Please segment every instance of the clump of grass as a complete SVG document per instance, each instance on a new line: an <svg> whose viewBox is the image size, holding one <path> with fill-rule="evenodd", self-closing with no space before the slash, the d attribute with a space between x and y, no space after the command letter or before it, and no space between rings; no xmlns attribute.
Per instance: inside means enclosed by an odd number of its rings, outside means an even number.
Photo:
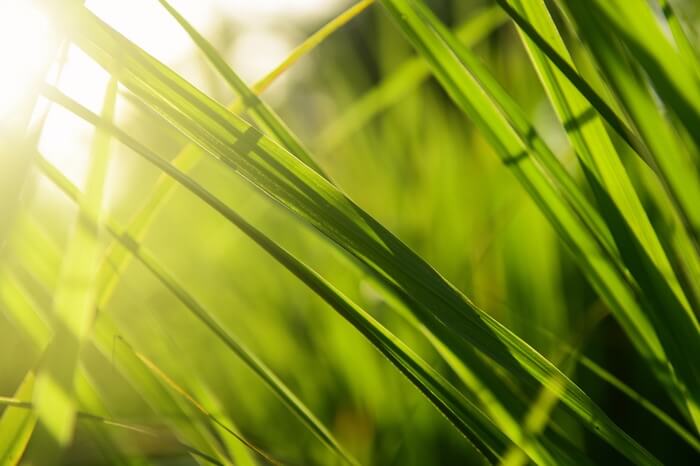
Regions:
<svg viewBox="0 0 700 466"><path fill-rule="evenodd" d="M141 407L175 439L173 449L197 462L220 464L334 463L443 462L440 446L426 438L429 429L455 436L446 462L577 464L626 460L635 464L661 464L681 445L692 458L700 449L700 329L697 306L700 301L700 137L700 64L688 26L666 0L658 5L665 17L643 0L590 1L499 0L484 10L466 9L467 20L454 31L420 0L360 1L320 28L257 84L247 85L212 43L166 0L158 2L183 29L236 99L227 107L203 92L76 2L58 2L50 16L67 40L112 75L100 116L48 83L36 92L95 128L86 187L82 191L44 157L29 136L18 151L78 209L65 245L57 242L37 203L16 210L0 279L0 298L7 318L19 328L35 356L28 358L23 379L0 419L0 458L9 463L52 464L75 456L83 441L78 418L100 421L87 429L106 462L156 463L134 436L161 437L133 422L128 406ZM389 63L387 77L369 84L364 94L349 100L313 144L305 144L261 95L280 75L311 53L321 53L341 27L358 16L372 15L377 27L393 41L386 51L376 44L377 63ZM127 221L101 206L115 146L154 173L144 197L129 196ZM476 45L508 21L517 32L518 48L509 62L535 92L521 92ZM517 224L548 239L502 236L492 220L510 194L536 213ZM126 95L155 127L151 142L140 140L113 117L116 102ZM622 334L625 358L636 366L633 380L627 383L590 357ZM599 395L608 383L628 396L633 419L649 417L668 432L661 441L649 441L649 426L632 424ZM506 245L501 262L464 259L466 248L487 250L491 240ZM174 157L158 149L166 124L188 142ZM330 69L331 90L356 84L351 70L336 62ZM512 301L506 306L484 305L480 279ZM532 94L549 110L549 129L533 118ZM601 314L614 317L614 336L600 336ZM483 222L486 236L464 230L471 223ZM407 439L391 450L382 443L397 435ZM134 431L128 438L110 431L108 425ZM391 194L371 204L364 192ZM361 419L363 408L374 412L371 427ZM552 134L563 136L563 151L552 146ZM533 335L560 333L545 345ZM581 331L568 322L595 322ZM152 324L135 311L147 307ZM575 370L579 363L590 371L588 378ZM352 45L358 32L343 30ZM123 412L126 420L114 421L111 412ZM171 232L159 230L169 216ZM186 248L174 238L189 235ZM304 113L293 104L284 113ZM525 321L536 331L521 332ZM344 403L358 403L346 414Z"/></svg>

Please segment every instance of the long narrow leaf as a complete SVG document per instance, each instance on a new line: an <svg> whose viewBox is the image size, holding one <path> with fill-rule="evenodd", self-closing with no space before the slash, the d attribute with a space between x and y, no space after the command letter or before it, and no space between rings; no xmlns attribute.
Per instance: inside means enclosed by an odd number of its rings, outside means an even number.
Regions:
<svg viewBox="0 0 700 466"><path fill-rule="evenodd" d="M341 115L329 123L318 137L317 146L326 153L335 149L340 143L359 130L376 116L396 103L430 77L430 69L425 61L419 57L414 57L401 64L367 92L358 98L342 111ZM472 47L487 37L505 22L506 17L498 7L492 6L483 9L475 13L464 21L455 31L455 35L468 47Z"/></svg>
<svg viewBox="0 0 700 466"><path fill-rule="evenodd" d="M18 465L23 454L28 444L37 421L37 416L34 412L10 406L11 407L7 407L0 418L0 464L11 466ZM23 399L27 399L31 397L34 385L34 373L31 369L25 376L21 384L15 393L14 398Z"/></svg>
<svg viewBox="0 0 700 466"><path fill-rule="evenodd" d="M82 344L87 337L94 308L94 279L99 257L99 244L96 232L85 218L99 215L103 197L103 191L109 159L109 135L97 129L93 146L91 164L86 184L86 202L80 211L62 268L61 280L55 298L56 332L44 362L38 372L34 396L39 420L39 426L34 440L39 446L31 451L37 455L32 460L39 464L51 464L59 460L61 449L66 447L72 438L75 413L73 394L73 382ZM103 116L111 120L115 108L117 84L113 79L105 95Z"/></svg>
<svg viewBox="0 0 700 466"><path fill-rule="evenodd" d="M530 371L540 383L549 384L558 372L552 365L487 315L478 310L398 240L350 202L323 179L271 141L183 82L180 78L112 32L86 11L77 11L71 18L80 22L81 28L73 27L75 41L96 59L118 76L126 85L156 108L191 138L214 155L221 158L243 175L291 210L301 215L314 226L364 262L381 278L412 303L412 308L439 334L449 332L475 344L508 368L523 373ZM589 426L597 425L600 435L643 463L651 458L644 451L619 430L587 396L567 379L564 401L584 418ZM111 66L116 56L122 57L119 68Z"/></svg>
<svg viewBox="0 0 700 466"><path fill-rule="evenodd" d="M634 52L660 96L664 97L670 107L687 126L700 118L700 89L695 78L685 67L673 62L676 53L662 37L646 5L636 3L638 12L625 23L619 21L624 18L613 18L614 2L594 2L584 9L579 2L566 2L582 34L589 42L593 51L652 151L680 212L686 220L692 236L695 240L700 229L700 211L696 208L700 196L700 182L689 159L682 152L669 124L658 111L640 76L635 75L635 65L620 67L620 57L626 53L619 48L623 43ZM700 367L693 362L693 355L700 353L700 325L692 311L676 305L666 310L666 303L672 303L673 298L660 289L659 278L652 273L637 272L641 286L656 291L650 298L655 300L650 308L650 314L669 358L672 362L677 376L683 384L681 388L687 400L687 407L696 427L700 432ZM643 263L647 258L638 256L633 245L627 255L630 266L649 270ZM602 32L591 33L593 27ZM616 49L610 44L620 44Z"/></svg>
<svg viewBox="0 0 700 466"><path fill-rule="evenodd" d="M308 428L332 450L351 464L357 463L340 445L331 433L279 378L252 352L240 342L238 338L229 331L223 328L201 304L190 294L146 251L142 248L128 234L122 233L123 229L110 222L107 227L109 232L132 254L162 282L199 319L232 351L259 376ZM37 159L45 174L76 202L80 202L81 198L75 187L47 162L43 159ZM93 223L98 221L93 218Z"/></svg>

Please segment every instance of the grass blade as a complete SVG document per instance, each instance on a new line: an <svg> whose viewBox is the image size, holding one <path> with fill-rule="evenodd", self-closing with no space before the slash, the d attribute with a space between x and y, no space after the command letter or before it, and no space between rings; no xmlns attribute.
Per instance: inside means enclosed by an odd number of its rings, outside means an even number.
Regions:
<svg viewBox="0 0 700 466"><path fill-rule="evenodd" d="M161 2L168 12L177 20L232 88L241 97L234 100L227 108L236 114L247 109L259 126L267 131L297 157L321 175L327 178L301 142L265 102L230 68L226 62L208 41L195 29L167 2ZM301 57L312 50L330 35L364 10L372 2L361 2L335 18L301 44L285 62L263 78L254 87L266 87L281 75L282 71L288 69ZM158 180L150 199L133 218L129 226L129 231L136 240L141 241L155 218L158 212L165 204L177 185L171 178L163 175ZM100 272L102 292L99 301L100 307L104 307L110 299L119 278L128 265L131 256L124 251L111 247L105 261L115 265L108 270L103 266ZM185 173L191 170L203 157L202 150L195 145L189 144L175 157L173 164Z"/></svg>
<svg viewBox="0 0 700 466"><path fill-rule="evenodd" d="M133 255L204 324L232 351L263 380L266 384L287 406L320 440L349 464L358 464L342 447L327 428L323 424L270 369L231 332L223 328L201 304L177 282L177 280L131 237L112 221L107 220L106 228L121 244L129 253ZM39 157L38 162L46 175L72 199L76 202L80 202L81 197L76 188L53 167L43 159ZM234 213L229 213L230 217L235 215L239 222L244 222ZM97 220L93 217L92 222L97 224Z"/></svg>
<svg viewBox="0 0 700 466"><path fill-rule="evenodd" d="M212 414L199 402L183 388L180 386L152 361L142 354L133 349L123 338L122 341L127 347L152 373L185 399L213 423L220 427L228 434L234 437L251 450L259 455L270 463L276 465L280 465L282 463L240 435Z"/></svg>
<svg viewBox="0 0 700 466"><path fill-rule="evenodd" d="M94 141L90 167L86 185L86 203L82 205L62 268L62 277L55 297L56 333L48 351L46 359L38 371L34 396L39 420L36 442L41 446L31 451L38 455L30 460L40 464L51 464L57 461L61 451L72 439L75 414L73 395L73 381L82 343L87 337L94 310L94 291L93 282L99 258L99 244L96 232L85 219L90 216L97 216L101 207L109 155L109 135L98 130ZM112 80L105 95L103 117L111 119L115 109L117 82Z"/></svg>
<svg viewBox="0 0 700 466"><path fill-rule="evenodd" d="M322 171L299 140L293 135L281 120L258 96L259 92L253 92L241 78L235 73L212 45L181 15L165 0L158 0L161 4L186 32L211 63L218 73L224 78L227 83L241 98L242 105L248 109L255 120L291 152L311 168L323 175ZM266 83L272 82L285 68L274 74L269 74L264 78ZM371 0L367 2L367 5L372 4Z"/></svg>
<svg viewBox="0 0 700 466"><path fill-rule="evenodd" d="M220 158L292 211L300 215L366 264L389 286L406 297L410 289L412 307L439 334L451 333L474 344L509 369L521 374L529 372L541 383L548 385L559 372L551 364L490 317L474 307L404 245L338 192L322 178L307 168L283 149L189 86L170 71L106 28L86 12L76 12L74 19L80 22L81 28L70 28L77 33L74 37L80 46L119 77L127 86L179 127L182 131L212 154ZM567 378L564 401L581 416L592 430L595 423L601 436L641 462L653 461L649 455L615 426L600 409ZM116 51L118 47L120 57L125 57L125 50L130 51L117 69L109 65Z"/></svg>
<svg viewBox="0 0 700 466"><path fill-rule="evenodd" d="M518 26L521 31L539 48L569 81L588 101L606 122L645 162L653 165L648 149L637 133L617 110L607 103L607 99L600 95L576 70L565 57L559 54L546 38L541 35L539 31L510 4L509 0L495 0L498 4Z"/></svg>
<svg viewBox="0 0 700 466"><path fill-rule="evenodd" d="M95 422L110 427L126 430L153 437L158 437L158 434L147 427L137 425L129 423L112 420L90 413L77 411L75 416L79 419ZM12 397L0 397L0 405L31 412L37 408L31 402ZM225 465L208 454L195 448L185 444L179 444L189 452L208 461L209 463L221 466Z"/></svg>
<svg viewBox="0 0 700 466"><path fill-rule="evenodd" d="M666 280L674 283L676 292L682 294L667 258L612 142L608 136L601 119L596 114L594 109L578 91L524 32L520 29L521 37L549 97L576 153L581 161L596 177L615 203L648 254L663 272ZM525 20L544 36L549 38L549 45L575 70L575 66L550 14L542 0L512 0L511 4Z"/></svg>
<svg viewBox="0 0 700 466"><path fill-rule="evenodd" d="M34 412L11 406L8 406L5 410L0 418L0 462L4 465L13 466L18 465L26 449L37 422L37 417ZM34 373L31 369L25 376L21 384L15 393L14 398L21 399L26 399L30 398L34 387Z"/></svg>
<svg viewBox="0 0 700 466"><path fill-rule="evenodd" d="M695 47L694 47L673 7L669 0L659 0L659 5L669 26L680 55L685 61L688 67L694 69L696 75L700 76L700 58Z"/></svg>
<svg viewBox="0 0 700 466"><path fill-rule="evenodd" d="M271 72L267 74L264 78L253 86L253 91L257 94L263 93L275 79L294 64L299 59L326 39L331 34L344 25L356 16L373 4L375 0L361 0L335 18L311 36L291 52L287 58Z"/></svg>
<svg viewBox="0 0 700 466"><path fill-rule="evenodd" d="M124 358L120 358L116 367L156 413L165 413L174 433L181 443L193 447L193 455L202 450L208 457L214 455L227 464L228 460L220 455L216 440L198 418L194 418L173 399L160 385L157 380L150 378L150 373L137 361ZM58 248L46 235L32 218L25 216L22 222L21 239L13 246L23 263L23 273L31 277L35 284L45 287L54 288L56 282L61 260ZM120 335L116 325L101 313L92 335L92 341L105 358L114 362L114 346L115 338ZM50 317L48 312L34 302L36 291L31 296L26 286L17 282L20 302L27 303L24 307L8 309L14 314L28 314L27 310L32 310L35 318L46 319ZM76 387L85 386L85 381L80 379L90 376L78 366ZM50 296L48 289L43 289L44 295ZM49 340L42 341L40 346L45 346ZM83 395L85 391L81 392L76 395Z"/></svg>
<svg viewBox="0 0 700 466"><path fill-rule="evenodd" d="M372 341L382 353L386 356L466 435L490 455L497 455L508 443L483 414L443 378L402 343L382 327L368 315L336 290L318 275L244 221L232 211L209 197L200 188L193 190L205 198L222 213L322 297ZM168 277L165 271L127 236L118 233L117 227L109 227L110 231L135 255L174 293L203 319L212 330L223 338L227 338L227 344L231 345L236 344L223 334L226 332L217 325L185 290L172 279ZM43 164L46 173L71 196L77 196L77 192L60 175ZM559 461L574 464L563 451L557 451ZM162 168L183 181L188 180L181 174L177 174L166 165ZM528 443L529 454L538 457L542 452L537 453L536 443L532 446ZM192 186L194 181L190 180L185 183Z"/></svg>
<svg viewBox="0 0 700 466"><path fill-rule="evenodd" d="M634 74L635 66L620 67L620 57L626 54L610 45L623 42L646 71L655 88L685 125L694 121L700 100L700 91L695 84L695 79L684 67L672 61L676 54L662 36L647 6L638 4L638 12L624 24L612 16L611 4L594 3L590 8L582 8L578 2L569 2L568 6L582 34L589 42L592 50L650 148L680 213L685 220L691 237L695 239L700 226L697 205L700 194L700 181L695 174L692 164L683 154L671 127L659 112L640 77ZM637 248L633 247L626 254L626 261L639 279L641 288L654 290L650 314L669 358L672 362L687 402L687 408L696 428L700 429L700 369L692 361L692 357L700 351L700 325L692 312L673 302L673 298L664 290L658 288L663 285L644 263L638 263L637 258L646 263L647 257L637 257ZM680 92L685 103L680 103L674 92ZM592 34L592 27L603 31ZM670 304L672 311L665 309Z"/></svg>
<svg viewBox="0 0 700 466"><path fill-rule="evenodd" d="M700 196L700 182L695 175L696 168L680 143L671 125L661 114L638 67L643 67L656 90L664 99L693 136L698 136L691 126L699 117L700 91L688 70L680 64L683 60L674 60L677 54L663 37L647 6L636 3L635 11L639 13L627 18L614 18L609 4L591 2L591 8L584 9L577 2L568 2L567 6L581 35L588 43L591 50L651 153L653 166L657 168L666 189L695 244L696 252L700 250L698 246L698 233L700 229L700 214L695 206ZM635 59L644 57L638 66L631 57L633 53ZM623 46L629 47L629 53Z"/></svg>
<svg viewBox="0 0 700 466"><path fill-rule="evenodd" d="M319 136L316 146L324 152L331 152L341 143L364 126L376 116L398 102L407 94L413 90L430 77L430 68L420 56L408 60L401 64L388 76L366 93L358 98L345 109L342 114L327 125ZM506 17L498 7L493 6L485 8L475 13L455 30L455 34L467 47L471 47L483 40L505 23Z"/></svg>

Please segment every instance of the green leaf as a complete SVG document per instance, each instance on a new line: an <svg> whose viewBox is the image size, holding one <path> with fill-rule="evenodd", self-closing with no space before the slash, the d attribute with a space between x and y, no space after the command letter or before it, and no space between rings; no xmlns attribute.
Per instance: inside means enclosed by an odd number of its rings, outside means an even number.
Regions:
<svg viewBox="0 0 700 466"><path fill-rule="evenodd" d="M282 121L266 103L262 101L230 67L213 46L181 15L165 0L158 0L161 4L183 28L233 90L240 95L244 106L258 123L271 134L292 153L312 169L323 175L322 171L302 144L290 131ZM372 1L361 2L370 5ZM268 79L274 79L274 75Z"/></svg>
<svg viewBox="0 0 700 466"><path fill-rule="evenodd" d="M685 331L688 348L670 356L677 361L686 360L694 352L693 339L697 340L697 325L692 318L688 304L661 246L621 162L602 124L593 109L561 73L553 67L544 54L528 39L523 37L534 64L576 151L587 170L596 180L591 180L606 218L626 265L640 286L641 291L651 303L648 308L658 331L666 327L670 330L662 342L666 348L675 346L679 335ZM574 67L567 51L543 2L539 0L512 0L512 4L525 19L547 39L554 50ZM577 121L585 114L594 115L577 125L568 125L567 122ZM664 309L663 315L654 316L657 309Z"/></svg>
<svg viewBox="0 0 700 466"><path fill-rule="evenodd" d="M593 108L579 91L550 61L542 50L520 30L521 36L535 68L546 91L577 155L581 161L596 178L608 193L630 226L648 254L664 274L665 280L674 283L676 292L683 296L667 258L612 142L608 136L602 121ZM550 14L542 0L511 0L511 3L524 19L545 38L554 51L575 70L575 66Z"/></svg>
<svg viewBox="0 0 700 466"><path fill-rule="evenodd" d="M186 449L196 456L203 457L217 456L221 460L227 462L226 458L219 455L218 442L199 418L194 417L170 395L139 361L134 358L119 357L115 361L115 339L121 335L116 325L107 314L101 313L92 334L92 342L104 357L116 363L115 367L153 409L167 420L173 431ZM32 218L25 215L21 224L21 239L15 246L26 272L43 287L53 287L58 280L57 275L61 260L58 248ZM49 312L34 303L29 291L17 280L18 302L28 303L20 307L8 308L9 312L16 314L38 314L35 318L44 319L50 318ZM82 379L90 375L78 367L76 387L84 387L85 383ZM83 389L79 394L85 394Z"/></svg>
<svg viewBox="0 0 700 466"><path fill-rule="evenodd" d="M672 34L679 53L685 61L687 66L691 67L695 71L696 75L700 77L700 59L696 47L692 46L692 42L688 36L680 19L676 13L669 0L659 0L659 5L666 19Z"/></svg>
<svg viewBox="0 0 700 466"><path fill-rule="evenodd" d="M100 248L97 232L85 218L99 216L109 159L109 135L97 129L94 140L85 191L85 202L81 206L62 266L61 276L54 300L55 335L47 351L47 356L38 371L34 396L39 422L39 426L35 440L39 446L31 450L36 456L29 460L38 464L51 464L59 461L61 450L66 447L72 438L75 419L75 407L73 384L81 346L88 336L94 312L94 278L99 260ZM112 119L116 101L117 81L111 80L104 98L103 117Z"/></svg>
<svg viewBox="0 0 700 466"><path fill-rule="evenodd" d="M124 422L117 421L90 413L77 411L76 418L101 424L107 426L157 438L158 434L146 427ZM36 409L31 402L12 397L0 397L0 404L12 409L16 409L31 413ZM212 464L224 466L220 461L204 452L185 444L180 444L184 449L192 454L201 458Z"/></svg>
<svg viewBox="0 0 700 466"><path fill-rule="evenodd" d="M329 153L336 149L339 144L358 131L375 117L403 99L408 94L431 76L430 69L427 63L420 57L414 57L401 64L380 82L345 108L340 116L336 118L327 125L319 136L316 144L320 150ZM471 15L455 30L455 34L467 47L471 47L486 38L505 23L506 17L499 7L494 6L484 8Z"/></svg>
<svg viewBox="0 0 700 466"><path fill-rule="evenodd" d="M26 449L37 421L36 413L28 410L16 407L8 406L5 409L0 418L0 464L11 466L18 465ZM25 376L21 384L15 393L14 398L21 399L30 399L34 386L34 371L30 369Z"/></svg>
<svg viewBox="0 0 700 466"><path fill-rule="evenodd" d="M174 9L166 2L161 2L167 11L177 20L234 91L241 96L227 107L235 114L247 109L257 124L272 135L292 153L310 167L327 178L300 141L266 103L231 69L215 48ZM297 60L312 50L330 35L364 10L371 2L362 1L339 15L311 36L292 52L284 62L255 85L258 92L270 84ZM177 185L173 180L163 174L158 180L152 194L147 202L129 223L129 232L136 240L141 241L160 210L166 203ZM128 265L131 256L122 250L111 246L100 270L101 294L98 301L103 308L110 299L120 277ZM173 163L178 169L187 172L194 168L203 156L202 150L195 145L189 144L174 158ZM140 108L153 113L149 108L131 94L127 94Z"/></svg>
<svg viewBox="0 0 700 466"><path fill-rule="evenodd" d="M651 151L680 214L684 218L691 237L697 241L697 234L700 230L700 211L696 208L700 197L700 180L691 162L682 151L670 125L659 112L634 64L621 66L620 56L627 56L644 69L655 90L688 130L697 134L691 127L697 128L700 121L700 91L695 76L677 60L677 53L664 38L647 4L633 0L635 15L628 14L633 9L614 7L618 2L593 2L584 8L577 2L566 2L582 35L589 42L591 49ZM700 432L700 367L692 361L695 355L700 353L700 325L692 311L682 306L666 287L666 281L656 273L645 254L641 254L637 244L617 241L626 262L642 289L651 291L646 297L651 301L646 308L680 383L680 389L687 401L687 408L696 427ZM624 222L616 222L616 227L625 229Z"/></svg>
<svg viewBox="0 0 700 466"><path fill-rule="evenodd" d="M679 142L671 125L661 114L648 89L645 79L649 79L655 90L695 139L696 147L700 147L696 129L700 120L700 89L694 76L683 63L678 54L666 40L647 5L635 0L633 4L627 4L625 8L619 8L618 2L591 2L590 7L584 8L578 2L566 2L581 35L586 41L609 82L651 153L653 165L661 176L665 186L694 243L697 254L700 228L700 213L696 207L700 194L700 180L695 176L696 168L689 156ZM646 71L646 75L642 76L640 67Z"/></svg>
<svg viewBox="0 0 700 466"><path fill-rule="evenodd" d="M109 29L86 11L82 10L71 14L72 20L79 22L70 28L77 44L118 77L126 86L156 109L195 142L228 165L291 211L297 214L365 264L383 284L393 290L426 325L442 339L448 335L474 345L520 378L528 380L526 374L530 373L534 379L554 390L558 390L561 373L551 364L492 318L475 307L409 249L316 173L309 169L281 147L191 87L176 75ZM568 379L564 378L563 400L590 428L630 457L642 463L655 461L652 457L611 422L607 416L577 387ZM368 337L374 335L373 325L358 325ZM395 361L411 374L415 369L405 368L413 358ZM322 288L313 289L324 298L331 299L334 295L326 297ZM101 124L82 112L84 119ZM165 164L161 168L173 173L169 165ZM282 259L287 267L291 266L286 257ZM215 205L218 201L212 198L209 205Z"/></svg>
<svg viewBox="0 0 700 466"><path fill-rule="evenodd" d="M206 326L234 353L263 380L266 384L309 429L325 444L347 462L351 464L358 463L342 447L327 428L316 417L274 373L270 368L242 343L238 337L218 323L209 311L201 304L150 254L145 250L119 226L108 219L105 227L129 253L133 255ZM75 202L81 203L81 197L77 189L53 167L41 157L38 161L44 173ZM223 207L219 208L226 210L227 214L240 222L244 222L236 213ZM99 221L93 217L90 221L97 227ZM222 206L221 201L210 201L216 205ZM195 182L189 178L191 184L196 186ZM248 228L254 228L245 222ZM210 194L208 199L215 199Z"/></svg>
<svg viewBox="0 0 700 466"><path fill-rule="evenodd" d="M369 315L332 286L319 275L245 221L235 212L210 194L189 177L179 172L132 140L129 146L138 149L138 153L146 157L191 190L233 223L301 280L357 328L434 403L459 430L481 447L483 452L495 459L500 451L507 445L507 441L486 416L474 405L460 394L451 384ZM307 425L321 439L334 450L340 453L342 449L323 426L277 377L250 353L211 317L209 313L146 252L117 226L108 224L107 229L133 254L208 327L233 351L243 359ZM76 189L59 172L42 162L42 169L65 193L78 202L80 198ZM123 141L129 137L113 128L113 134ZM89 116L89 111L83 108L84 116Z"/></svg>

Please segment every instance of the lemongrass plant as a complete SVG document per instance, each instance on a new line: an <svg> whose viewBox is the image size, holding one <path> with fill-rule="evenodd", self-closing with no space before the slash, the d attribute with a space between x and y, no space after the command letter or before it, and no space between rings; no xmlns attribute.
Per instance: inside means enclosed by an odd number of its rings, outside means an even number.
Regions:
<svg viewBox="0 0 700 466"><path fill-rule="evenodd" d="M116 30L80 1L48 0L40 4L62 42L42 69L54 69L23 103L13 126L3 127L3 181L0 286L4 364L0 449L1 464L619 464L691 464L700 458L700 65L691 2L660 0L496 0L490 3L410 0L362 0L329 20L256 83L246 83L228 59L220 38L197 28L168 0L153 0L197 49L202 73L217 86L199 87ZM80 182L55 163L43 141L56 114L93 129ZM61 49L81 53L110 76L100 108L91 108L63 88ZM265 93L296 70L286 98L268 101Z"/></svg>

